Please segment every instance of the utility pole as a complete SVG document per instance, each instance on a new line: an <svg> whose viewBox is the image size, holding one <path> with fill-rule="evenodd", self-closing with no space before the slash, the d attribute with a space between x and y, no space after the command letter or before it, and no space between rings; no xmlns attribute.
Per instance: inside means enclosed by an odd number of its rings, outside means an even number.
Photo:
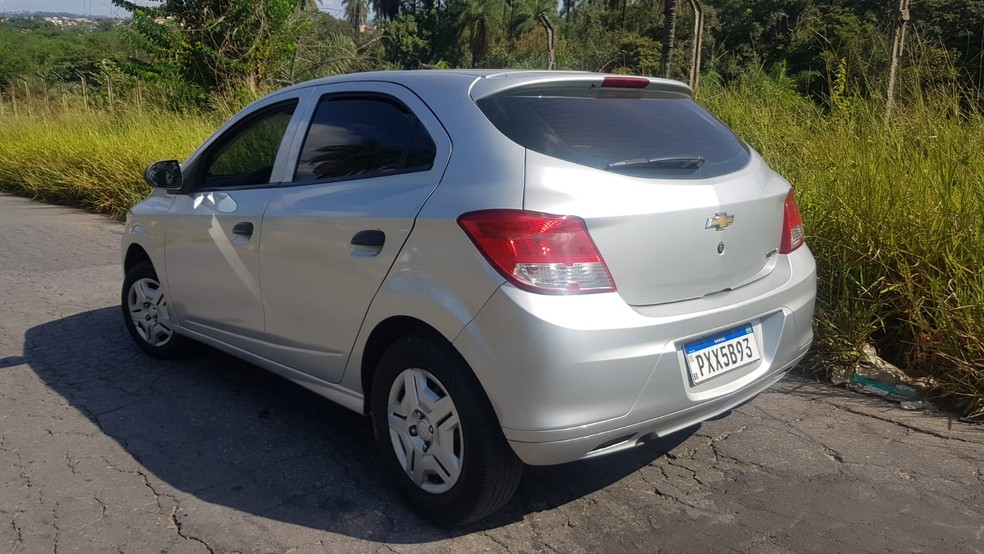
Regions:
<svg viewBox="0 0 984 554"><path fill-rule="evenodd" d="M898 17L895 27L893 42L893 46L887 95L885 121L886 125L890 121L894 107L894 98L896 83L898 76L898 71L904 49L905 36L910 16L909 5L910 7L910 0L899 0Z"/></svg>

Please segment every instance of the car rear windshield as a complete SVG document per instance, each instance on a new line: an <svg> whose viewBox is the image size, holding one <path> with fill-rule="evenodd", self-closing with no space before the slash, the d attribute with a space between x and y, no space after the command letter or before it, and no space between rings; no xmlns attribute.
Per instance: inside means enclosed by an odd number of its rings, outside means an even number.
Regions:
<svg viewBox="0 0 984 554"><path fill-rule="evenodd" d="M690 98L664 98L575 97L528 95L498 95L477 100L479 107L496 127L509 138L530 150L586 166L640 177L700 179L734 172L747 164L750 157L748 147L722 123Z"/></svg>

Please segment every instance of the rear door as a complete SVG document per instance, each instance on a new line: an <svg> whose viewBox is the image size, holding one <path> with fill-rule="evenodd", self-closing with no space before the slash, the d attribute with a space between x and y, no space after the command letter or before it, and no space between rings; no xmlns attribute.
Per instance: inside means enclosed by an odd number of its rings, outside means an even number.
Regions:
<svg viewBox="0 0 984 554"><path fill-rule="evenodd" d="M451 141L436 118L417 96L398 84L371 82L327 85L318 89L304 128L289 156L294 169L289 182L281 186L272 197L264 219L261 248L261 276L266 304L267 356L304 372L335 383L340 380L353 344L372 299L410 233L417 212L440 181L450 155Z"/></svg>
<svg viewBox="0 0 984 554"><path fill-rule="evenodd" d="M616 77L614 86L605 86L599 76L596 82L554 83L515 88L477 100L479 105L499 130L528 149L524 209L582 217L608 266L620 295L631 305L650 305L690 299L736 288L767 275L774 266L780 239L787 183L767 167L744 143L686 94L660 89L661 83Z"/></svg>

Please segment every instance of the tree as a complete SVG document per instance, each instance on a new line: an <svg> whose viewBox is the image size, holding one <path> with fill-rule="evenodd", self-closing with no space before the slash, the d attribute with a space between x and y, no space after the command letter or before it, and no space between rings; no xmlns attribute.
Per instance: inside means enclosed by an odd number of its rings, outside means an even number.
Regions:
<svg viewBox="0 0 984 554"><path fill-rule="evenodd" d="M556 66L555 41L555 28L553 24L543 11L537 17L538 20L543 26L547 36L548 64L547 70L554 70Z"/></svg>
<svg viewBox="0 0 984 554"><path fill-rule="evenodd" d="M508 38L514 39L529 31L537 25L541 25L540 14L556 14L556 6L557 4L555 0L506 0L509 9L508 32Z"/></svg>
<svg viewBox="0 0 984 554"><path fill-rule="evenodd" d="M678 0L664 0L664 32L662 50L661 72L664 77L670 78L670 61L675 42Z"/></svg>
<svg viewBox="0 0 984 554"><path fill-rule="evenodd" d="M492 42L503 34L506 24L506 14L507 6L503 0L474 0L465 8L460 17L460 25L462 36L466 39L471 58L471 66L481 66Z"/></svg>
<svg viewBox="0 0 984 554"><path fill-rule="evenodd" d="M400 12L400 0L372 0L372 8L377 17L391 21L395 19Z"/></svg>
<svg viewBox="0 0 984 554"><path fill-rule="evenodd" d="M921 0L912 3L911 12L915 32L925 39L942 44L949 51L957 54L956 65L965 75L969 85L982 89L984 85L984 0Z"/></svg>
<svg viewBox="0 0 984 554"><path fill-rule="evenodd" d="M887 88L886 113L885 118L887 123L891 118L895 99L894 94L899 66L904 49L906 32L910 18L909 9L909 0L900 0L899 5L899 19L894 32L889 81Z"/></svg>
<svg viewBox="0 0 984 554"><path fill-rule="evenodd" d="M562 5L561 12L564 16L565 20L569 20L574 13L575 5L575 0L562 0Z"/></svg>
<svg viewBox="0 0 984 554"><path fill-rule="evenodd" d="M345 11L345 19L353 26L360 31L366 23L368 16L368 4L366 0L341 0Z"/></svg>
<svg viewBox="0 0 984 554"><path fill-rule="evenodd" d="M427 62L428 38L427 32L419 27L413 15L404 13L383 25L383 45L385 52L385 56L388 62L404 69L415 69Z"/></svg>
<svg viewBox="0 0 984 554"><path fill-rule="evenodd" d="M308 4L308 0L155 0L156 6L143 6L127 0L112 0L113 4L133 13L133 28L144 40L144 44L152 56L175 64L186 81L207 90L244 86L255 92L268 75L273 74L277 64L290 59L293 42L284 39L282 32L295 9Z"/></svg>
<svg viewBox="0 0 984 554"><path fill-rule="evenodd" d="M290 63L284 64L275 75L277 85L284 85L331 75L376 69L379 65L379 60L376 54L378 47L378 37L359 36L354 28L349 23L322 12L303 10L293 14L286 29L282 35L295 44Z"/></svg>
<svg viewBox="0 0 984 554"><path fill-rule="evenodd" d="M690 0L694 15L692 36L691 37L691 53L689 79L689 84L692 89L696 89L699 83L700 75L701 55L704 26L704 17L703 6L701 0Z"/></svg>

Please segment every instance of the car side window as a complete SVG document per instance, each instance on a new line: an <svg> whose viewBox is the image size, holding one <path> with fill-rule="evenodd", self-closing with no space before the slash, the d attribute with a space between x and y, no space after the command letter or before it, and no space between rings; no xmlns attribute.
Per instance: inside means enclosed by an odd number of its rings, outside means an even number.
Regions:
<svg viewBox="0 0 984 554"><path fill-rule="evenodd" d="M214 150L207 156L202 178L203 186L209 188L218 187L229 188L268 184L279 149L297 103L296 101L273 107L246 121L240 128L231 130L228 138L223 137Z"/></svg>
<svg viewBox="0 0 984 554"><path fill-rule="evenodd" d="M381 95L326 95L320 99L304 141L294 178L295 183L357 178L430 170L436 155L435 143L422 124L409 108L394 98Z"/></svg>

